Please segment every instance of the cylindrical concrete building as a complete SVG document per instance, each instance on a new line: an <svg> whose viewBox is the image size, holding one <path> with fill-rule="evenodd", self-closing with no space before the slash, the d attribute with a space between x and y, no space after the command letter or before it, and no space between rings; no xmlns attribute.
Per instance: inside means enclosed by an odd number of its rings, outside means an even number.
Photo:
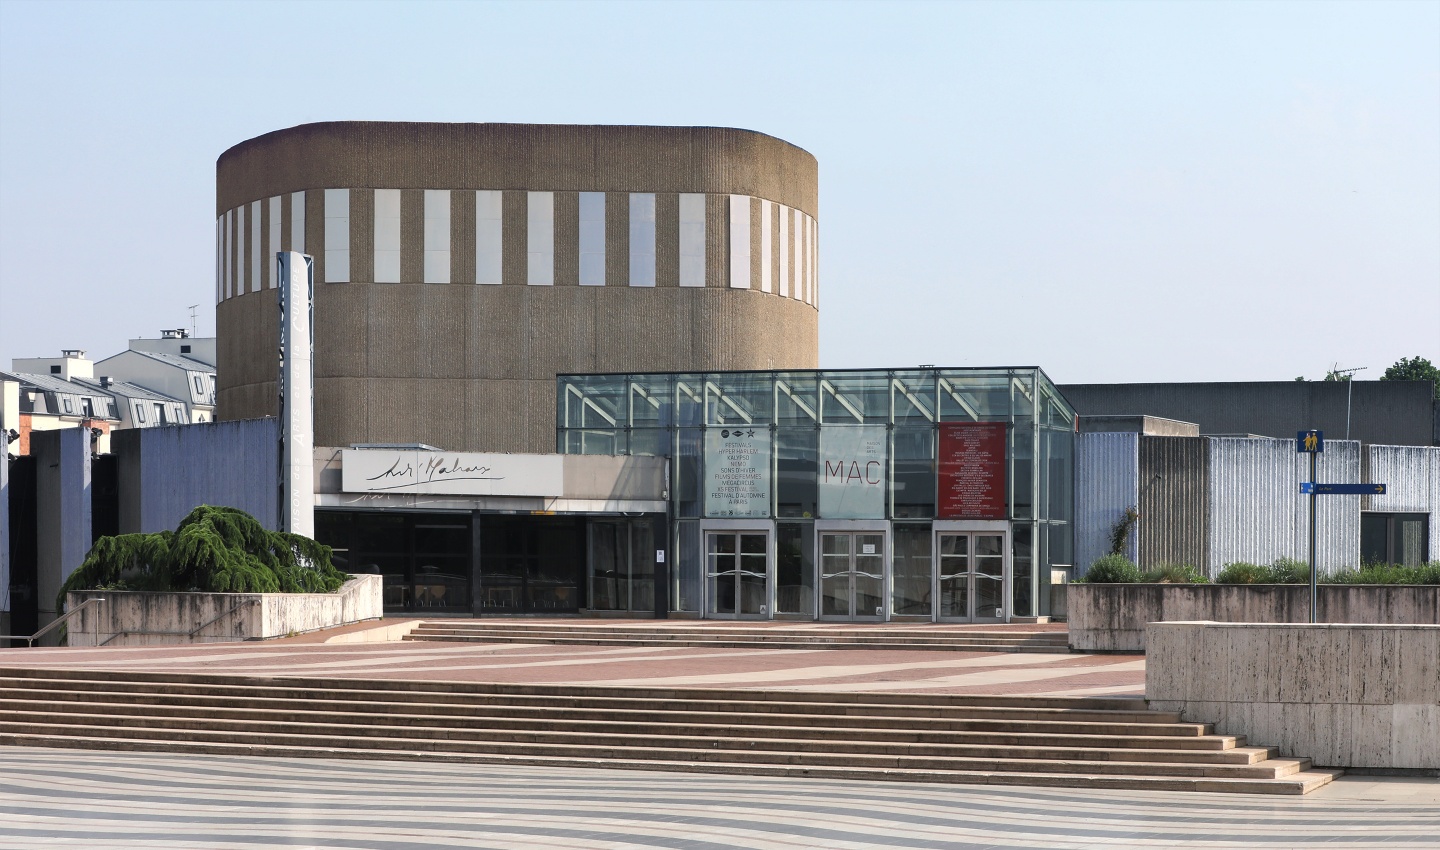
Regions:
<svg viewBox="0 0 1440 850"><path fill-rule="evenodd" d="M315 438L318 445L419 442L454 450L554 452L557 373L816 368L818 364L818 163L808 152L773 137L737 128L340 122L303 125L241 142L217 160L216 255L218 417L232 419L275 415L278 335L274 254L286 249L315 257Z"/></svg>

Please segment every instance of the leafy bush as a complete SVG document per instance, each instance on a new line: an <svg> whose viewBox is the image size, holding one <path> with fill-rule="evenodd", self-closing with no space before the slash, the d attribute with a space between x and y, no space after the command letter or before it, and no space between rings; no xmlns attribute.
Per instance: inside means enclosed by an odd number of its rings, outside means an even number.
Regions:
<svg viewBox="0 0 1440 850"><path fill-rule="evenodd" d="M1248 584L1269 583L1270 571L1267 567L1245 562L1235 562L1226 565L1216 576L1216 583L1223 584Z"/></svg>
<svg viewBox="0 0 1440 850"><path fill-rule="evenodd" d="M1207 584L1210 580L1192 565L1184 564L1163 564L1154 570L1143 572L1140 581L1152 583L1197 584Z"/></svg>
<svg viewBox="0 0 1440 850"><path fill-rule="evenodd" d="M1283 584L1308 584L1310 580L1310 570L1307 562L1289 558L1277 558L1269 568L1270 576L1268 583Z"/></svg>
<svg viewBox="0 0 1440 850"><path fill-rule="evenodd" d="M330 548L302 535L269 531L249 514L233 508L203 505L193 510L174 531L104 537L97 540L79 568L64 583L57 599L57 611L62 608L66 592L101 588L118 590L228 592L334 592L348 577L332 565Z"/></svg>
<svg viewBox="0 0 1440 850"><path fill-rule="evenodd" d="M1083 581L1087 583L1132 583L1140 581L1141 575L1138 566L1122 555L1111 554L1099 558L1092 564L1083 577Z"/></svg>
<svg viewBox="0 0 1440 850"><path fill-rule="evenodd" d="M1323 582L1338 584L1440 584L1440 562L1431 562L1424 565L1413 567L1389 564L1368 564L1358 569L1343 570L1322 578Z"/></svg>

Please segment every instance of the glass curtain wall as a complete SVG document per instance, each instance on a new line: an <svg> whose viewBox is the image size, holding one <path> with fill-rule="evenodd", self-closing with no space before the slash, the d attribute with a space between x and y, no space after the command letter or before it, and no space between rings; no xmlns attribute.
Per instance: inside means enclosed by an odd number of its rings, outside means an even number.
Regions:
<svg viewBox="0 0 1440 850"><path fill-rule="evenodd" d="M776 608L783 614L815 611L813 519L885 519L893 521L891 613L926 616L934 610L927 592L934 555L930 551L930 521L943 518L937 497L941 427L948 423L1004 423L1005 427L1005 500L1001 508L1012 527L1012 614L1031 617L1048 612L1050 565L1068 566L1072 552L1074 412L1039 368L1012 369L940 369L566 375L557 378L557 446L560 453L661 455L671 457L672 563L670 598L673 611L699 611L701 572L701 522L708 517L744 517L776 527ZM723 506L715 504L714 474L721 461L735 471Z"/></svg>

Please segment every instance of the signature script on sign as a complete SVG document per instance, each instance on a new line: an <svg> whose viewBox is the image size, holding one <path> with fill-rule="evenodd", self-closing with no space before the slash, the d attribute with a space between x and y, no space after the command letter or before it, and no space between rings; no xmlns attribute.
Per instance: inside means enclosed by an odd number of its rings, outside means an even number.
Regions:
<svg viewBox="0 0 1440 850"><path fill-rule="evenodd" d="M468 480L503 480L505 476L492 474L494 470L486 465L466 465L457 458L447 458L443 456L431 457L420 463L418 468L402 456L397 458L390 468L364 480L378 484L370 489L378 490L398 488L437 481Z"/></svg>

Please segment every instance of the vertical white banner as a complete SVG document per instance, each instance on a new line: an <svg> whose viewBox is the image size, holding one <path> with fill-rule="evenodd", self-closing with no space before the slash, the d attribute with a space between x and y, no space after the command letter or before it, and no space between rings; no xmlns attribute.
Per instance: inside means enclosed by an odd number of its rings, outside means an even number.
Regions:
<svg viewBox="0 0 1440 850"><path fill-rule="evenodd" d="M277 277L281 283L279 292L281 343L280 406L282 435L281 477L282 487L281 522L282 530L310 537L314 537L313 426L313 325L312 310L313 262L310 256L294 252L277 252Z"/></svg>
<svg viewBox="0 0 1440 850"><path fill-rule="evenodd" d="M766 517L770 516L771 464L770 432L767 427L712 427L705 431L705 512L707 517Z"/></svg>
<svg viewBox="0 0 1440 850"><path fill-rule="evenodd" d="M818 510L821 517L828 519L884 519L885 513L887 470L887 432L885 426L833 426L821 428L820 445Z"/></svg>

